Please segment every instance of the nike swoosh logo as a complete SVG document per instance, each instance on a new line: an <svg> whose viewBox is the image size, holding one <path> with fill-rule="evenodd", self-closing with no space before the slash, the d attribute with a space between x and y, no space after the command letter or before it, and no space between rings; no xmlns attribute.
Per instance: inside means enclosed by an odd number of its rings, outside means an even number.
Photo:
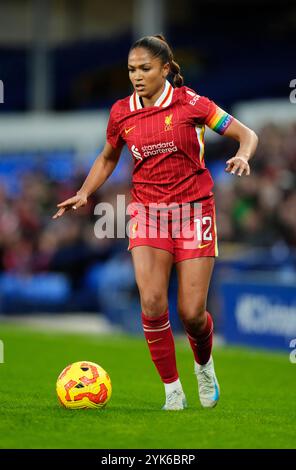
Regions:
<svg viewBox="0 0 296 470"><path fill-rule="evenodd" d="M210 245L211 243L212 242L202 245L200 245L197 247L201 249L206 247Z"/></svg>
<svg viewBox="0 0 296 470"><path fill-rule="evenodd" d="M133 126L129 128L125 128L125 133L126 135L133 130L136 126L135 124L134 126Z"/></svg>
<svg viewBox="0 0 296 470"><path fill-rule="evenodd" d="M163 339L161 338L157 338L159 339L151 340L148 339L148 344L151 344L159 341Z"/></svg>
<svg viewBox="0 0 296 470"><path fill-rule="evenodd" d="M132 227L132 233L134 234L136 231L138 227L138 222L136 222Z"/></svg>

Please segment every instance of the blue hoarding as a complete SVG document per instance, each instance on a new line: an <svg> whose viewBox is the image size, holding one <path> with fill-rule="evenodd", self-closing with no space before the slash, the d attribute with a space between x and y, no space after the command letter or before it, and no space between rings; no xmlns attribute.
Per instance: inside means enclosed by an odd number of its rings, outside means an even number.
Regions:
<svg viewBox="0 0 296 470"><path fill-rule="evenodd" d="M234 279L230 279L222 281L221 285L223 305L222 311L223 315L222 327L225 340L230 343L242 344L273 349L280 349L289 350L291 340L296 338L296 283L284 283L268 281L246 278L244 276Z"/></svg>

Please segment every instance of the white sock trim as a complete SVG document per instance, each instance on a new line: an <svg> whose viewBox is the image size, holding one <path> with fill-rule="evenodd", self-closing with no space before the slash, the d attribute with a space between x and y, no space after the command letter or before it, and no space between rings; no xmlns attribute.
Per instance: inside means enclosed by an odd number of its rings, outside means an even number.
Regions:
<svg viewBox="0 0 296 470"><path fill-rule="evenodd" d="M167 395L175 390L182 390L182 385L179 378L177 380L171 383L164 383L165 391L166 395Z"/></svg>

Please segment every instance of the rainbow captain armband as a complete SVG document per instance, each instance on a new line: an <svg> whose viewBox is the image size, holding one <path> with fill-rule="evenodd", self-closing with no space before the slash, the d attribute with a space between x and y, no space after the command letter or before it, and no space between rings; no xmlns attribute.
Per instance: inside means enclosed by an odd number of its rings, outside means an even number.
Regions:
<svg viewBox="0 0 296 470"><path fill-rule="evenodd" d="M215 105L214 109L210 113L205 124L209 127L214 131L222 135L226 130L229 126L233 119L233 117L222 109Z"/></svg>

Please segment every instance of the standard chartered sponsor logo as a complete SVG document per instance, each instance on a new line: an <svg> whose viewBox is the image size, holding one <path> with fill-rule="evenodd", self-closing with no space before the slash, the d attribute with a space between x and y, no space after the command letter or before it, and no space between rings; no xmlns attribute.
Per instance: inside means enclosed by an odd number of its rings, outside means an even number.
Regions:
<svg viewBox="0 0 296 470"><path fill-rule="evenodd" d="M267 297L247 294L240 297L236 307L235 314L237 320L238 326L242 332L248 333L269 334L280 336L291 337L296 336L296 305L286 305L279 303L272 303Z"/></svg>
<svg viewBox="0 0 296 470"><path fill-rule="evenodd" d="M178 149L173 140L169 142L162 142L155 144L142 146L141 151L134 145L131 146L131 151L134 157L139 160L143 160L143 156L146 157L154 156L159 154L171 152L176 152Z"/></svg>
<svg viewBox="0 0 296 470"><path fill-rule="evenodd" d="M158 154L172 152L176 152L178 149L173 140L169 142L161 142L157 144L149 145L142 146L142 151L144 156L146 157L153 156Z"/></svg>
<svg viewBox="0 0 296 470"><path fill-rule="evenodd" d="M139 149L134 145L132 145L131 150L135 158L139 160L143 160L143 159L140 152L139 153Z"/></svg>

